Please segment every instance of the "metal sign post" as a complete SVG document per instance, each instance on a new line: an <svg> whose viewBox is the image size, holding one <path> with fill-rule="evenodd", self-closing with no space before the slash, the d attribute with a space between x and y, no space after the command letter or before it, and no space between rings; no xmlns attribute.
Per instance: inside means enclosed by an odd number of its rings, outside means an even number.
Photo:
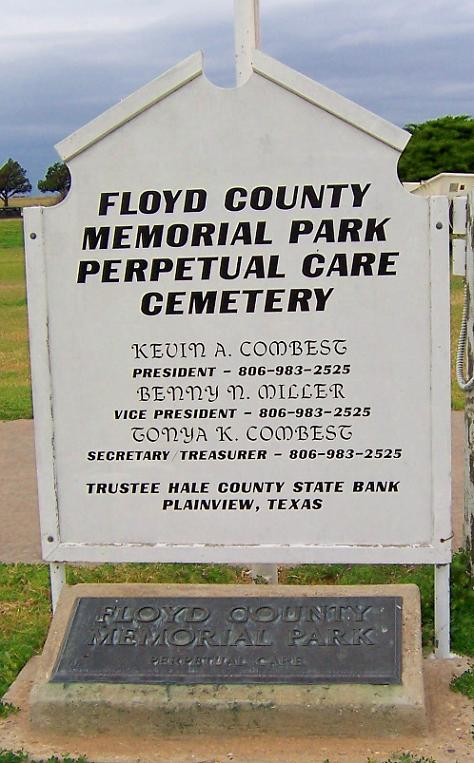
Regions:
<svg viewBox="0 0 474 763"><path fill-rule="evenodd" d="M236 85L240 86L246 83L253 73L252 64L252 58L254 50L260 47L260 33L259 0L234 0L235 34L235 49ZM250 568L250 573L253 580L262 580L274 584L278 583L278 566L273 564L253 564Z"/></svg>

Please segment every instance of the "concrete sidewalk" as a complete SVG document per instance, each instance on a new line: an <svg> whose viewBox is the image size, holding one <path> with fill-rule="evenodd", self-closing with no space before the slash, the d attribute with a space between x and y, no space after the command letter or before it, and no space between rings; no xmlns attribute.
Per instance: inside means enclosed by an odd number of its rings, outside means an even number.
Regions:
<svg viewBox="0 0 474 763"><path fill-rule="evenodd" d="M41 562L41 554L33 434L33 420L20 420L9 422L0 422L0 562ZM453 525L454 535L452 549L457 550L463 543L463 412L452 412L452 451Z"/></svg>

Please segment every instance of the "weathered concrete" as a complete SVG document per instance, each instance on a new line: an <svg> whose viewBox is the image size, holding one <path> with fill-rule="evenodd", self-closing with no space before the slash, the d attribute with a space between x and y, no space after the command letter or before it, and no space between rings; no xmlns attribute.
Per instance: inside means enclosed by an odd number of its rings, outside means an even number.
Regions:
<svg viewBox="0 0 474 763"><path fill-rule="evenodd" d="M21 420L8 422L0 422L0 562L41 562L41 555L38 503L33 428L33 420Z"/></svg>
<svg viewBox="0 0 474 763"><path fill-rule="evenodd" d="M429 722L426 734L420 735L395 734L385 737L372 736L355 738L338 736L301 737L269 735L254 736L232 735L217 724L210 735L172 737L154 738L137 738L136 734L106 734L83 736L72 734L59 734L32 728L28 718L29 697L40 658L35 656L25 667L9 691L6 700L21 708L18 712L0 720L0 738L2 747L12 750L24 750L32 760L45 760L53 756L83 757L95 763L136 763L141 760L150 763L288 763L322 763L328 759L333 763L367 763L367 759L379 763L384 763L398 753L409 750L416 758L433 758L439 763L472 763L472 725L474 721L472 702L468 697L450 690L449 685L452 678L466 670L469 662L468 658L443 660L425 659L423 663Z"/></svg>
<svg viewBox="0 0 474 763"><path fill-rule="evenodd" d="M262 597L262 589L248 586L121 585L81 585L67 588L63 591L47 640L30 699L30 715L32 728L53 733L82 735L99 734L122 734L152 737L213 734L218 726L226 729L226 733L251 735L268 734L283 736L343 735L355 737L421 733L426 727L426 717L422 669L419 593L415 586L269 586L264 589L267 596L370 596L399 596L403 597L402 654L402 684L389 686L348 684L314 685L175 685L153 686L122 684L49 683L75 599L81 596L215 596Z"/></svg>

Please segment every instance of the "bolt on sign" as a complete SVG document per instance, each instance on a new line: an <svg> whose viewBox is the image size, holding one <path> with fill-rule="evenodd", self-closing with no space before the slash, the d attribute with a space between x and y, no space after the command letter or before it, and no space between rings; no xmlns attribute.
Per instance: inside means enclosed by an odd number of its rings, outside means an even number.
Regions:
<svg viewBox="0 0 474 763"><path fill-rule="evenodd" d="M233 90L214 87L203 75L201 54L195 54L61 142L57 148L72 172L72 192L58 207L26 210L28 286L43 555L48 561L339 562L444 562L449 560L449 377L447 212L443 199L426 200L409 195L397 179L397 161L409 134L256 50L249 82Z"/></svg>

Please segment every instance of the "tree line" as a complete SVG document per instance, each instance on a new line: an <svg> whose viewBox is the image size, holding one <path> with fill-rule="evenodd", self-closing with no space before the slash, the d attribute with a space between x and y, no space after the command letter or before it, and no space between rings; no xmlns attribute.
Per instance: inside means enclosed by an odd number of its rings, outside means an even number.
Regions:
<svg viewBox="0 0 474 763"><path fill-rule="evenodd" d="M32 186L27 176L26 171L16 160L9 158L0 169L0 198L3 202L5 207L9 207L9 199L14 196L27 194L31 192ZM65 163L61 162L57 162L50 166L47 170L44 178L38 182L38 189L43 193L51 192L57 194L60 201L66 196L70 188L71 179L69 171Z"/></svg>
<svg viewBox="0 0 474 763"><path fill-rule="evenodd" d="M417 124L409 124L404 127L413 135L399 161L398 169L400 180L405 181L421 181L443 172L474 173L474 118L467 115L447 116ZM32 187L25 170L18 162L10 157L0 169L0 198L7 208L11 196L28 194ZM70 173L65 163L57 162L48 168L43 179L38 182L38 189L43 193L56 193L61 201L68 193L71 182Z"/></svg>

